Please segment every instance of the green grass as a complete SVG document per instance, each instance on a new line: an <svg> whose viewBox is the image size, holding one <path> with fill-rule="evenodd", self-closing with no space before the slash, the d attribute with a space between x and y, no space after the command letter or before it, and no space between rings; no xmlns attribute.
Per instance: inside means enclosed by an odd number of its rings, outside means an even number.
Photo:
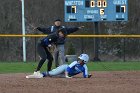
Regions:
<svg viewBox="0 0 140 93"><path fill-rule="evenodd" d="M129 71L132 70L130 71L135 70L140 70L140 62L95 62L97 63L93 62L95 63L91 62L93 63L88 64L88 67L90 71L94 70L95 71Z"/></svg>
<svg viewBox="0 0 140 93"><path fill-rule="evenodd" d="M140 62L89 62L88 65L89 71L125 71L140 70ZM26 62L28 63L20 62L9 63L5 62L1 62L0 65L0 73L29 73L34 71L37 65L37 63L33 62ZM41 69L41 71L46 71L46 66L47 68L46 62ZM53 67L54 69L54 66Z"/></svg>

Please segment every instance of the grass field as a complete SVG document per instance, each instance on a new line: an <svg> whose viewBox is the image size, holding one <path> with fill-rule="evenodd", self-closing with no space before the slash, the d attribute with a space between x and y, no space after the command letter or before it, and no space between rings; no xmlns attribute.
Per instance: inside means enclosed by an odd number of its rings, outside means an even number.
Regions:
<svg viewBox="0 0 140 93"><path fill-rule="evenodd" d="M89 62L88 65L89 71L127 71L140 70L140 62ZM26 62L28 63L20 62L9 63L7 62L1 62L0 65L0 73L28 73L33 72L37 65L37 63L33 62ZM45 63L42 68L41 71L46 71L46 65L47 67L46 63ZM53 67L54 69L54 66Z"/></svg>

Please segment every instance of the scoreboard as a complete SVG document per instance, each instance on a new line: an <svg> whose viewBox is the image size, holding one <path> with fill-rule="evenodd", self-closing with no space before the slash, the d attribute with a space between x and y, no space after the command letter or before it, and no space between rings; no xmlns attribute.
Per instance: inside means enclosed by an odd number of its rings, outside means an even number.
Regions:
<svg viewBox="0 0 140 93"><path fill-rule="evenodd" d="M127 21L128 19L128 1L126 0L65 0L64 4L65 6L64 5L65 9L64 7L65 15L65 22L90 22L107 21Z"/></svg>

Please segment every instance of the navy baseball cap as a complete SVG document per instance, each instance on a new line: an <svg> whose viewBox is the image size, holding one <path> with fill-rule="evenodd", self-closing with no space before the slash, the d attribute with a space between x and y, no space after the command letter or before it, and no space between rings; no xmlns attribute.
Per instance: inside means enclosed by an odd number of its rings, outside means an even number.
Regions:
<svg viewBox="0 0 140 93"><path fill-rule="evenodd" d="M53 22L60 21L62 20L59 19L57 19Z"/></svg>

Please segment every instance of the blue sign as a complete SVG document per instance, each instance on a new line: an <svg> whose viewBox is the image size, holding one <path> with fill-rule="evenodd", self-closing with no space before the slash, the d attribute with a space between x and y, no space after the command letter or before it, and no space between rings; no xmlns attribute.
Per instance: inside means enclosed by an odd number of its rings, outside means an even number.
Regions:
<svg viewBox="0 0 140 93"><path fill-rule="evenodd" d="M128 4L127 0L65 0L65 22L89 22L106 21L127 21L128 19Z"/></svg>

